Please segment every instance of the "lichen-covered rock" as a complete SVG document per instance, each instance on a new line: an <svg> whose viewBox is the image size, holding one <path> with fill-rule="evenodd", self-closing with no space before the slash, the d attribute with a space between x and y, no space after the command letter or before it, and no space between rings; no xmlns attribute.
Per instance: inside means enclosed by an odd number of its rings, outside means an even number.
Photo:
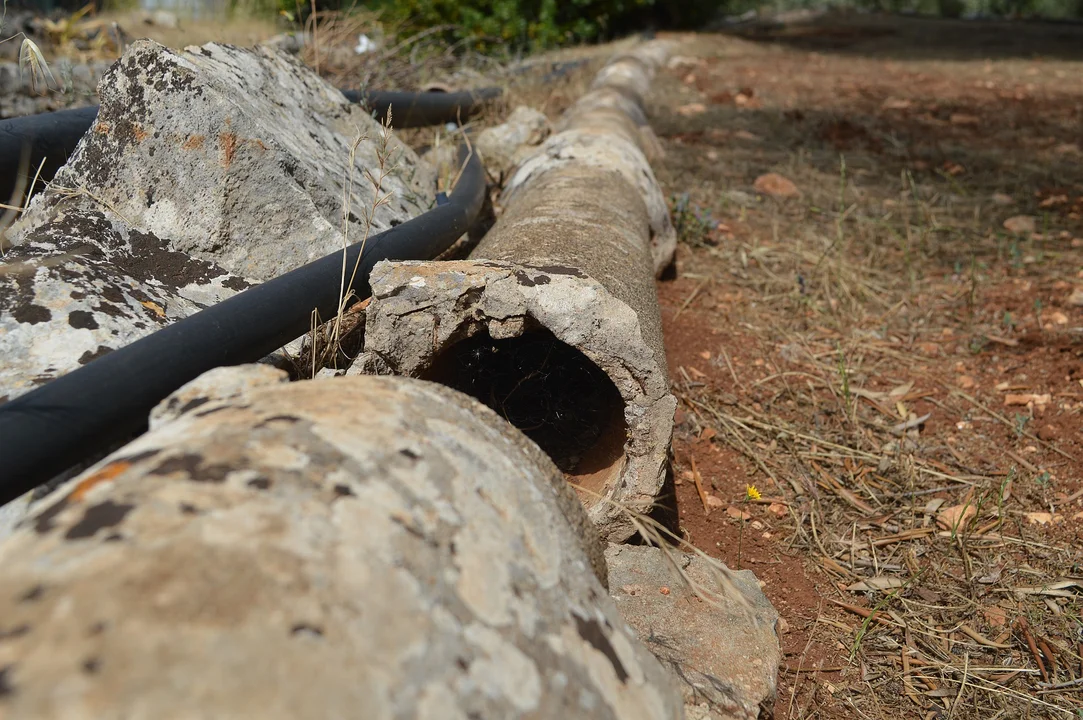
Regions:
<svg viewBox="0 0 1083 720"><path fill-rule="evenodd" d="M779 614L765 597L752 571L724 571L701 557L672 550L646 546L610 545L605 554L608 566L610 591L625 619L678 680L685 700L687 717L708 720L756 720L773 717L781 650L776 630ZM699 587L695 591L687 580Z"/></svg>
<svg viewBox="0 0 1083 720"><path fill-rule="evenodd" d="M520 433L475 401L437 385L399 378L341 378L280 385L270 376L243 389L227 381L227 400L210 399L158 427L64 486L0 547L0 714L11 720L30 718L308 717L605 719L680 718L683 706L674 682L623 622L565 517L577 505L557 501L569 492L556 468Z"/></svg>
<svg viewBox="0 0 1083 720"><path fill-rule="evenodd" d="M0 402L5 402L90 361L248 287L248 283L217 266L169 249L162 240L125 225L114 215L75 203L56 207L54 219L25 238L25 242L9 251L0 263L0 369Z"/></svg>
<svg viewBox="0 0 1083 720"><path fill-rule="evenodd" d="M216 44L176 52L145 39L134 43L98 85L101 104L97 119L50 190L38 196L11 235L18 245L72 202L110 212L132 228L165 240L170 248L216 264L241 277L263 281L342 248L346 226L352 242L365 237L365 219L377 194L365 171L382 178L380 196L388 197L375 211L370 230L373 234L420 214L433 203L434 172L407 147L390 135L384 142L379 125L358 106L350 104L339 91L290 56L268 48L246 49ZM73 201L72 188L83 193Z"/></svg>

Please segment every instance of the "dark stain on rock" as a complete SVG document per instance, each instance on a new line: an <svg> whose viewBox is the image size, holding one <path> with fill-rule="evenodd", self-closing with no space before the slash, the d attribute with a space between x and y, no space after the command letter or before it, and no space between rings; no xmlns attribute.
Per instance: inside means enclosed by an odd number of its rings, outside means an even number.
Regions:
<svg viewBox="0 0 1083 720"><path fill-rule="evenodd" d="M417 460L421 458L420 453L410 448L403 448L399 450L400 454L411 460Z"/></svg>
<svg viewBox="0 0 1083 720"><path fill-rule="evenodd" d="M18 323L32 324L36 324L49 321L52 317L51 313L48 309L32 303L20 303L12 311L12 316Z"/></svg>
<svg viewBox="0 0 1083 720"><path fill-rule="evenodd" d="M242 278L231 274L228 278L222 281L222 285L226 288L240 292L252 286L252 285Z"/></svg>
<svg viewBox="0 0 1083 720"><path fill-rule="evenodd" d="M65 539L72 540L90 538L102 529L114 527L120 524L129 513L134 509L134 505L117 503L109 500L87 508L81 520L69 529L65 535Z"/></svg>
<svg viewBox="0 0 1083 720"><path fill-rule="evenodd" d="M182 503L179 507L182 514L189 515L195 515L199 513L198 508L190 504L186 503Z"/></svg>
<svg viewBox="0 0 1083 720"><path fill-rule="evenodd" d="M113 349L105 346L99 345L95 351L86 351L79 357L78 362L81 365L86 365L98 358L110 353Z"/></svg>
<svg viewBox="0 0 1083 720"><path fill-rule="evenodd" d="M194 482L212 482L219 483L224 481L226 477L234 468L219 464L205 465L203 456L193 453L187 453L164 460L150 473L154 475L168 475L174 473L181 472L188 475L188 479Z"/></svg>
<svg viewBox="0 0 1083 720"><path fill-rule="evenodd" d="M264 419L254 426L259 429L276 422L282 422L292 424L300 422L300 418L288 415L276 415Z"/></svg>
<svg viewBox="0 0 1083 720"><path fill-rule="evenodd" d="M133 253L126 260L124 267L126 272L137 279L144 281L155 280L174 290L192 284L206 284L212 279L226 274L225 270L213 263L195 259L184 253L172 250L168 247L167 243L151 233L129 230L129 239Z"/></svg>
<svg viewBox="0 0 1083 720"><path fill-rule="evenodd" d="M337 484L334 486L334 490L336 498L347 497L351 497L355 495L351 488L344 484Z"/></svg>
<svg viewBox="0 0 1083 720"><path fill-rule="evenodd" d="M37 584L32 587L23 593L18 599L20 603L34 602L40 599L44 594L45 586L41 584Z"/></svg>
<svg viewBox="0 0 1083 720"><path fill-rule="evenodd" d="M582 271L577 268L566 266L557 266L525 266L535 270L552 275L566 275L581 278L588 277Z"/></svg>
<svg viewBox="0 0 1083 720"><path fill-rule="evenodd" d="M195 414L196 417L206 417L214 414L220 412L236 408L237 409L243 409L248 406L241 406L221 405Z"/></svg>
<svg viewBox="0 0 1083 720"><path fill-rule="evenodd" d="M316 636L321 638L324 636L324 632L322 628L318 626L305 623L295 623L291 629L291 635L295 636L303 634Z"/></svg>
<svg viewBox="0 0 1083 720"><path fill-rule="evenodd" d="M116 286L108 285L100 291L100 296L102 299L112 303L118 303L122 304L126 301L124 295Z"/></svg>
<svg viewBox="0 0 1083 720"><path fill-rule="evenodd" d="M82 670L87 674L93 675L97 673L101 666L101 659L92 657L84 660L82 664Z"/></svg>
<svg viewBox="0 0 1083 720"><path fill-rule="evenodd" d="M69 506L69 499L64 497L37 516L34 525L35 531L40 534L46 533L52 530L55 526L55 518Z"/></svg>
<svg viewBox="0 0 1083 720"><path fill-rule="evenodd" d="M272 483L269 478L260 478L255 478L248 481L247 484L250 487L261 490L266 490L270 488Z"/></svg>
<svg viewBox="0 0 1083 720"><path fill-rule="evenodd" d="M199 407L209 402L209 398L195 398L187 402L179 408L179 413L182 414Z"/></svg>
<svg viewBox="0 0 1083 720"><path fill-rule="evenodd" d="M544 285L550 283L550 278L546 275L540 274L532 278L525 272L521 270L515 270L515 276L521 285L525 287L533 287L537 285Z"/></svg>
<svg viewBox="0 0 1083 720"><path fill-rule="evenodd" d="M613 647L601 626L595 619L582 618L578 614L572 613L576 622L578 634L587 642L606 657L610 662L620 682L624 683L629 676L619 659Z"/></svg>
<svg viewBox="0 0 1083 720"><path fill-rule="evenodd" d="M16 639L20 637L24 636L30 632L30 625L23 623L9 630L4 630L0 629L0 642L12 639Z"/></svg>
<svg viewBox="0 0 1083 720"><path fill-rule="evenodd" d="M91 625L88 629L88 635L92 636L96 636L102 634L105 630L108 624L104 621L98 621Z"/></svg>
<svg viewBox="0 0 1083 720"><path fill-rule="evenodd" d="M124 313L114 304L106 301L100 301L94 308L95 311L111 317L123 317Z"/></svg>
<svg viewBox="0 0 1083 720"><path fill-rule="evenodd" d="M84 310L76 310L68 313L68 322L73 328L80 329L97 329L99 326L92 313Z"/></svg>
<svg viewBox="0 0 1083 720"><path fill-rule="evenodd" d="M15 689L12 683L12 671L14 668L14 664L8 664L0 668L0 699L11 697L15 693Z"/></svg>

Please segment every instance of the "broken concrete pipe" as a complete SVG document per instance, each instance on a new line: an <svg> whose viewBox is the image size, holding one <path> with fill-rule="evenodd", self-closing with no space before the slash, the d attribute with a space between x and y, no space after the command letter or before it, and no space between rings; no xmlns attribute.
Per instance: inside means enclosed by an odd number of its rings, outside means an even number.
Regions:
<svg viewBox="0 0 1083 720"><path fill-rule="evenodd" d="M0 612L5 636L0 651L0 714L6 718L174 716L180 707L189 715L246 717L491 718L666 720L682 717L682 698L670 675L627 626L603 587L605 564L596 531L555 466L534 444L479 402L440 385L402 378L339 378L285 384L286 374L266 365L211 370L157 408L148 433L61 487L0 546Z"/></svg>
<svg viewBox="0 0 1083 720"><path fill-rule="evenodd" d="M536 440L581 489L581 498L608 541L620 542L635 534L632 513L649 512L666 478L676 401L670 392L654 278L672 260L672 226L660 191L641 148L639 127L614 104L572 109L564 130L545 141L514 173L503 197L503 214L466 261L442 263L405 263L376 266L372 277L373 299L367 310L365 350L349 373L392 373L437 380L477 397ZM602 70L598 92L610 93L606 78L632 85L642 93L664 45L649 43L615 63L628 71Z"/></svg>

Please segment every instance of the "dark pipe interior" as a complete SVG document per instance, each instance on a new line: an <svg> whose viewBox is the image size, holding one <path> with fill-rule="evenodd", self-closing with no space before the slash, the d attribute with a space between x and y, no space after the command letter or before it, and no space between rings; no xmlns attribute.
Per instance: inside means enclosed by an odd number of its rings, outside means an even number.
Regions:
<svg viewBox="0 0 1083 720"><path fill-rule="evenodd" d="M580 351L562 342L545 329L538 329L515 338L494 340L486 331L460 342L438 355L424 377L473 396L509 421L540 446L563 472L576 475L590 474L612 465L622 456L626 430L623 415L624 404L618 390L608 376Z"/></svg>

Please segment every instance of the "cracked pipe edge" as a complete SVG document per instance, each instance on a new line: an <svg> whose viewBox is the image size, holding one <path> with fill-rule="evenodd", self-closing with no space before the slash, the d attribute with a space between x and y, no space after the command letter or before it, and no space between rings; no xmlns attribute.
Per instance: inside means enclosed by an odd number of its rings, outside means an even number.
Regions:
<svg viewBox="0 0 1083 720"><path fill-rule="evenodd" d="M153 430L60 488L0 549L0 617L4 618L5 642L0 643L0 709L6 718L172 715L178 706L200 715L291 717L451 718L486 717L666 719L682 717L680 693L657 660L636 638L599 582L553 494L564 483L555 467L520 433L478 403L445 387L402 378L343 378L284 384L272 368L215 369L160 410ZM260 376L238 382L234 375L245 371Z"/></svg>
<svg viewBox="0 0 1083 720"><path fill-rule="evenodd" d="M542 327L583 354L608 375L621 395L627 435L622 458L597 476L573 479L607 499L586 493L581 496L589 516L603 537L612 542L624 541L636 532L627 515L616 503L640 512L648 512L665 479L676 401L669 391L665 365L658 362L661 338L657 336L658 345L648 342L635 311L596 280L574 267L555 265L526 266L498 261L380 263L372 270L373 299L367 310L365 351L347 374L375 373L423 376L442 353L467 337L486 332L495 339L516 337Z"/></svg>

